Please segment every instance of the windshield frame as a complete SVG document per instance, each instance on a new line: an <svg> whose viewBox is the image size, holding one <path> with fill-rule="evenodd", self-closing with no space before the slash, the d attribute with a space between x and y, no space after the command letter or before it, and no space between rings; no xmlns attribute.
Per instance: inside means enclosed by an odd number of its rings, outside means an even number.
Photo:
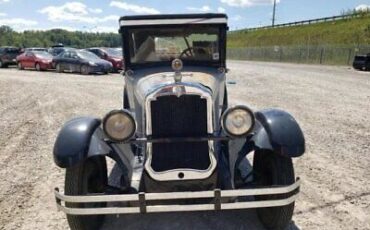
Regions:
<svg viewBox="0 0 370 230"><path fill-rule="evenodd" d="M186 30L190 30L195 27L199 26L200 27L211 27L218 28L218 32L219 42L218 40L219 59L216 61L210 61L188 60L183 59L184 66L196 66L213 67L218 68L222 67L226 68L226 36L227 28L226 24L221 23L219 24L189 24L171 25L167 25L133 26L125 26L121 28L121 32L123 41L123 49L125 66L129 69L135 70L135 69L155 67L166 66L171 66L171 61L148 62L146 63L131 63L130 46L130 42L128 42L130 38L130 30L143 29L143 30L148 29L158 28L165 29L177 29L180 27Z"/></svg>

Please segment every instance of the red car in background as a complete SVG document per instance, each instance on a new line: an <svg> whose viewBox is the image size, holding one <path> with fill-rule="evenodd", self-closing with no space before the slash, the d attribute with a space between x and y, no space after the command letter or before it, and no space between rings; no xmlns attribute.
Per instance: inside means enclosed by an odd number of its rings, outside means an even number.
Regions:
<svg viewBox="0 0 370 230"><path fill-rule="evenodd" d="M118 72L124 69L123 66L123 56L122 49L111 48L99 47L92 47L94 48L89 48L85 50L92 52L93 53L102 59L106 60L112 63L114 72Z"/></svg>
<svg viewBox="0 0 370 230"><path fill-rule="evenodd" d="M49 69L52 69L52 60L53 56L47 52L45 51L26 51L20 55L16 57L18 68L19 70L26 68L33 68L37 70L37 71L41 71Z"/></svg>

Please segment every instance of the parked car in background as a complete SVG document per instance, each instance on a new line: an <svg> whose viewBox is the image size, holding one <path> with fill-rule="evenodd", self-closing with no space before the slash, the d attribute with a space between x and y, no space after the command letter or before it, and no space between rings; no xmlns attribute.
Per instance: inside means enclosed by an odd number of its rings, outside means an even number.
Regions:
<svg viewBox="0 0 370 230"><path fill-rule="evenodd" d="M99 73L103 73L107 74L111 71L113 67L111 63L105 60L100 59L99 57L89 51L72 49L68 49L63 52L57 56L53 58L53 64L57 72L62 72L66 71L71 72L78 72L82 74Z"/></svg>
<svg viewBox="0 0 370 230"><path fill-rule="evenodd" d="M370 69L370 52L369 54L363 55L356 55L353 62L353 68L358 70L362 70L369 71Z"/></svg>
<svg viewBox="0 0 370 230"><path fill-rule="evenodd" d="M5 68L9 66L10 65L17 65L16 58L21 52L21 49L16 47L0 47L0 68Z"/></svg>
<svg viewBox="0 0 370 230"><path fill-rule="evenodd" d="M24 52L31 51L41 51L48 52L48 49L47 48L37 47L29 47L31 48L26 48L25 47Z"/></svg>
<svg viewBox="0 0 370 230"><path fill-rule="evenodd" d="M94 48L91 48L85 49L93 53L102 59L106 60L112 63L114 72L118 72L123 69L123 57L122 50L119 50L115 48L93 47Z"/></svg>
<svg viewBox="0 0 370 230"><path fill-rule="evenodd" d="M66 50L70 49L74 49L75 48L65 47L52 47L48 49L48 52L53 56L57 56Z"/></svg>
<svg viewBox="0 0 370 230"><path fill-rule="evenodd" d="M25 52L16 57L18 68L19 69L30 68L34 68L38 71L46 70L48 69L52 69L52 62L53 56L49 53L45 51L25 51Z"/></svg>

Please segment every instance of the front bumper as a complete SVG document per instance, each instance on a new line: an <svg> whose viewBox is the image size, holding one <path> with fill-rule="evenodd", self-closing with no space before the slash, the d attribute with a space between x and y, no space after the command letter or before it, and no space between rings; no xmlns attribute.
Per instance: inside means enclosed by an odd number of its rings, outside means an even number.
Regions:
<svg viewBox="0 0 370 230"><path fill-rule="evenodd" d="M244 209L270 207L284 206L293 203L298 196L300 184L299 177L293 185L275 187L232 190L218 190L210 191L188 192L156 193L145 193L121 195L99 195L77 196L69 196L61 194L58 188L55 189L55 194L58 210L70 215L102 215L123 214L146 213L173 212L196 211L223 210ZM233 198L250 196L271 195L275 195L280 194L290 195L288 198L259 201L240 201L225 203L225 198ZM185 204L181 205L177 204L155 205L146 205L150 201L170 201L196 199L207 199L211 198L214 202L210 203ZM97 208L78 208L66 207L65 202L70 203L107 203L107 207ZM136 205L128 207L120 207L116 204L121 202L134 202Z"/></svg>
<svg viewBox="0 0 370 230"><path fill-rule="evenodd" d="M90 72L95 73L104 73L111 72L112 70L112 66L104 65L98 65L96 66L90 66Z"/></svg>

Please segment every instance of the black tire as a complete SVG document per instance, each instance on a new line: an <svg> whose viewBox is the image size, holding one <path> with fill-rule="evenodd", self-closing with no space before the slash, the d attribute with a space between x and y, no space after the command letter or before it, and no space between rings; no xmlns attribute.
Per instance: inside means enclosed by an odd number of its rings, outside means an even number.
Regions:
<svg viewBox="0 0 370 230"><path fill-rule="evenodd" d="M56 72L60 73L63 72L59 63L57 64L56 65Z"/></svg>
<svg viewBox="0 0 370 230"><path fill-rule="evenodd" d="M8 66L9 65L5 64L1 59L0 62L0 68L7 68Z"/></svg>
<svg viewBox="0 0 370 230"><path fill-rule="evenodd" d="M19 62L18 61L17 66L19 70L23 70L24 68L21 62Z"/></svg>
<svg viewBox="0 0 370 230"><path fill-rule="evenodd" d="M104 157L96 157L87 160L71 168L67 168L66 172L65 183L65 191L66 195L85 195L95 193L103 193L108 182L106 161ZM98 230L104 222L104 215L81 216L67 215L67 219L71 230ZM100 203L85 205L87 204L76 204L66 203L67 207L83 208L92 207L104 207L107 205L104 203Z"/></svg>
<svg viewBox="0 0 370 230"><path fill-rule="evenodd" d="M90 67L87 65L82 65L80 68L80 73L84 75L86 75L90 74Z"/></svg>
<svg viewBox="0 0 370 230"><path fill-rule="evenodd" d="M41 67L39 63L36 63L35 65L35 69L38 71L42 71Z"/></svg>
<svg viewBox="0 0 370 230"><path fill-rule="evenodd" d="M265 151L259 150L254 153L253 168L254 182L259 186L291 185L295 182L294 170L293 166L292 159L278 155L270 151ZM287 228L292 219L294 208L294 202L288 205L279 207L260 208L256 210L260 220L267 229L276 230L282 230ZM288 197L292 194L282 194L278 195L255 196L255 200L260 200L283 199Z"/></svg>

